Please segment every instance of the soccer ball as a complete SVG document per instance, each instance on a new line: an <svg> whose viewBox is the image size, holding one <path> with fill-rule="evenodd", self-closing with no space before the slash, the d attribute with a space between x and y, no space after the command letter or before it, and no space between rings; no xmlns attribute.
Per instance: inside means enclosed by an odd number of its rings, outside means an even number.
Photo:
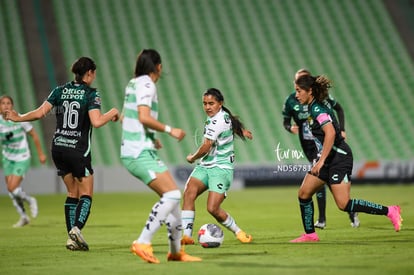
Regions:
<svg viewBox="0 0 414 275"><path fill-rule="evenodd" d="M214 248L218 247L223 243L224 237L224 233L223 231L218 225L214 224L206 224L202 225L198 232L198 241L202 247L207 248Z"/></svg>

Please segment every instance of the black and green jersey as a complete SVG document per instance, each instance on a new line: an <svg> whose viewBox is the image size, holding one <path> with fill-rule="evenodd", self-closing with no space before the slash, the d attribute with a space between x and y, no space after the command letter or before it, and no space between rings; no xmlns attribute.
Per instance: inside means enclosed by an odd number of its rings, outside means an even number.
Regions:
<svg viewBox="0 0 414 275"><path fill-rule="evenodd" d="M57 120L56 127L52 143L52 150L57 151L77 151L87 156L90 152L92 128L88 112L93 109L101 109L101 99L99 93L96 89L92 88L85 84L77 84L72 81L57 87L53 90L47 99L48 102L54 106L54 112Z"/></svg>
<svg viewBox="0 0 414 275"><path fill-rule="evenodd" d="M282 114L284 118L289 120L293 119L295 123L299 128L299 139L303 150L307 158L310 162L314 160L317 156L318 151L315 143L313 135L311 131L307 122L310 114L308 110L308 105L301 105L295 96L297 92L294 92L289 95L285 101L283 108ZM333 97L329 96L323 103L331 110L337 103Z"/></svg>
<svg viewBox="0 0 414 275"><path fill-rule="evenodd" d="M328 123L332 123L335 130L335 134L334 149L340 146L344 140L341 134L341 130L340 129L339 124L333 112L333 109L328 106L324 103L319 103L314 100L311 104L308 105L309 111L309 116L307 120L309 126L311 130L318 152L321 152L324 139L325 135L322 127Z"/></svg>

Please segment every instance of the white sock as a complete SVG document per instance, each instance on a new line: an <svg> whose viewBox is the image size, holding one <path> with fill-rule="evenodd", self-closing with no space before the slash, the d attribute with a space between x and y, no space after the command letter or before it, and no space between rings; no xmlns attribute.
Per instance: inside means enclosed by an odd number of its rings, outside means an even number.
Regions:
<svg viewBox="0 0 414 275"><path fill-rule="evenodd" d="M232 218L228 212L227 214L227 218L224 222L220 223L231 231L236 234L241 230L238 226L233 218L233 216Z"/></svg>
<svg viewBox="0 0 414 275"><path fill-rule="evenodd" d="M183 230L183 235L185 235L191 237L192 237L194 223L195 217L195 211L189 210L182 210L181 213L182 224Z"/></svg>
<svg viewBox="0 0 414 275"><path fill-rule="evenodd" d="M169 246L169 251L173 254L180 252L181 246L181 235L182 231L181 220L181 211L179 203L176 208L168 215L166 222L168 232Z"/></svg>
<svg viewBox="0 0 414 275"><path fill-rule="evenodd" d="M17 187L13 192L9 192L9 196L12 200L13 204L15 207L20 217L26 218L28 217L26 213L24 208L23 199L20 195L20 194L22 191L20 187Z"/></svg>
<svg viewBox="0 0 414 275"><path fill-rule="evenodd" d="M165 223L168 216L175 208L179 207L181 198L181 192L178 190L175 190L164 193L160 200L154 205L152 209L146 224L141 233L138 239L138 243L146 244L150 244L154 234L157 232L161 225Z"/></svg>

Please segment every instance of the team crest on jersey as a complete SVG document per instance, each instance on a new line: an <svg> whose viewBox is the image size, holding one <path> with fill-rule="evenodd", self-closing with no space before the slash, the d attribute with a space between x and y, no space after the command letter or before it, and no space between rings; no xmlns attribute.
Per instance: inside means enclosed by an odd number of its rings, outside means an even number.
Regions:
<svg viewBox="0 0 414 275"><path fill-rule="evenodd" d="M312 126L314 122L313 121L312 117L310 115L307 119L308 124L311 126Z"/></svg>
<svg viewBox="0 0 414 275"><path fill-rule="evenodd" d="M101 105L101 98L97 96L96 98L95 96L94 103L94 104L99 105Z"/></svg>
<svg viewBox="0 0 414 275"><path fill-rule="evenodd" d="M226 115L224 118L225 123L228 124L232 121L231 120L230 117Z"/></svg>

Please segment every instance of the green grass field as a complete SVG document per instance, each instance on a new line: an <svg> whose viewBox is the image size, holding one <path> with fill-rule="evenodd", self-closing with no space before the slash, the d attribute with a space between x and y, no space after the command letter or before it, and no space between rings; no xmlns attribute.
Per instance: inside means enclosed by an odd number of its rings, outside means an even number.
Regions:
<svg viewBox="0 0 414 275"><path fill-rule="evenodd" d="M16 229L10 226L19 219L8 196L0 196L0 274L217 274L410 274L414 273L414 185L354 185L352 192L354 198L361 198L388 205L397 203L402 206L404 222L403 228L399 233L395 232L391 223L386 217L360 214L361 226L355 229L350 226L347 214L339 211L334 204L332 196L328 194L327 229L317 231L321 240L319 243L303 244L292 244L288 241L303 233L296 193L298 187L253 188L231 192L223 207L233 215L241 228L253 235L254 241L250 244L240 244L229 231L225 230L225 240L221 248L205 249L198 245L186 247L186 251L193 255L202 257L204 262L196 263L166 262L166 255L168 249L165 226L158 232L153 241L155 255L161 260L161 264L155 265L146 263L129 252L130 243L138 237L150 210L157 197L152 193L104 194L95 194L93 201L92 212L83 234L90 246L90 252L67 251L65 245L67 237L64 223L63 206L65 195L38 195L39 215L29 226ZM205 210L205 196L201 196L197 203L197 215L195 228L199 228L202 224L215 222Z"/></svg>

